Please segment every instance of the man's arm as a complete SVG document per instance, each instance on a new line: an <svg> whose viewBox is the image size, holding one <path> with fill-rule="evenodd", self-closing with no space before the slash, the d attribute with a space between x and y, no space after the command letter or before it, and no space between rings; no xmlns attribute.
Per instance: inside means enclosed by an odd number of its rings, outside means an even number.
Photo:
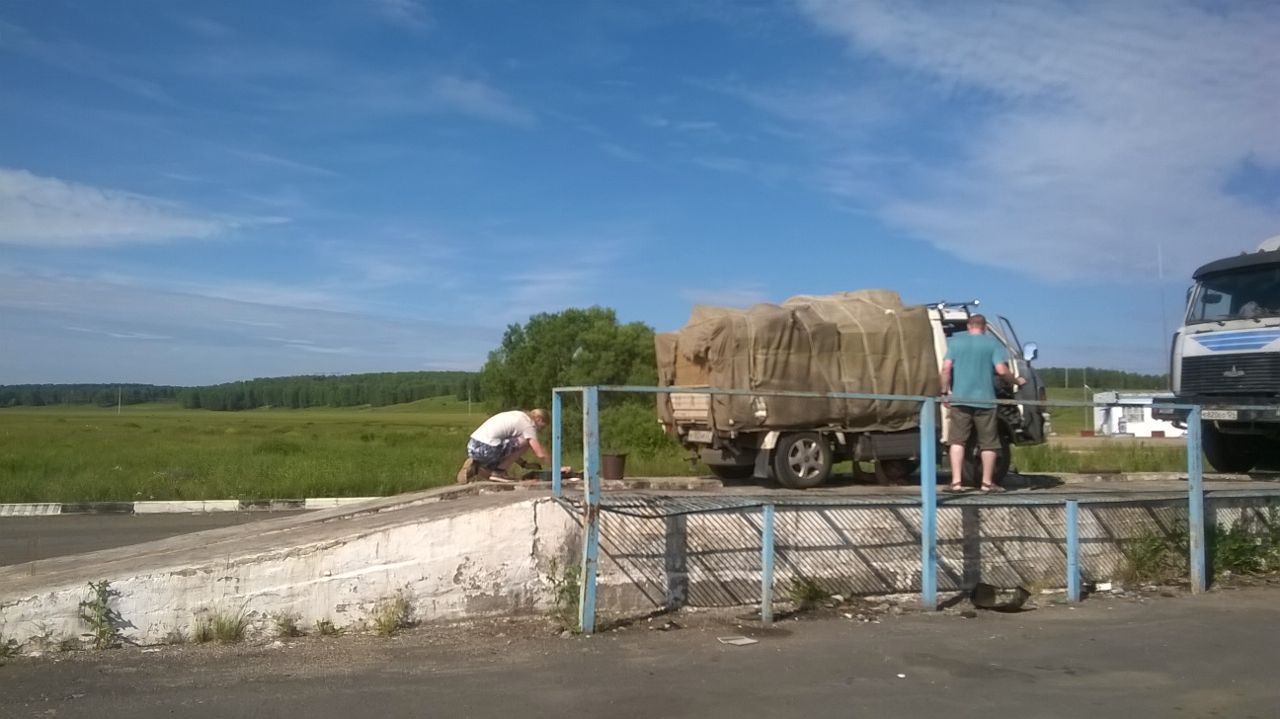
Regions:
<svg viewBox="0 0 1280 719"><path fill-rule="evenodd" d="M953 367L953 360L949 359L944 359L940 373L940 380L941 394L945 395L950 392L951 382Z"/></svg>
<svg viewBox="0 0 1280 719"><path fill-rule="evenodd" d="M537 438L532 438L529 443L529 447L538 459L545 462L549 458L547 453Z"/></svg>
<svg viewBox="0 0 1280 719"><path fill-rule="evenodd" d="M1024 385L1027 380L1023 377L1014 377L1006 362L1000 362L995 365L995 372L997 375L1006 386L1011 387Z"/></svg>

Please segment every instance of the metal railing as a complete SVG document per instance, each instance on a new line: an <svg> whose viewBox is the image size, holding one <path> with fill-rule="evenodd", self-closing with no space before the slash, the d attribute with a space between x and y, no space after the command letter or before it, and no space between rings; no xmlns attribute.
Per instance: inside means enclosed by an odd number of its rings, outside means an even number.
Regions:
<svg viewBox="0 0 1280 719"><path fill-rule="evenodd" d="M580 630L586 635L594 632L596 625L596 596L599 562L601 498L600 393L658 394L687 393L734 396L919 402L920 517L921 607L932 612L938 608L937 449L940 443L936 432L939 398L929 396L839 392L808 392L636 386L612 386L560 387L552 391L552 496L562 500L563 396L573 394L582 396L584 469L582 510L584 521L579 610ZM1206 537L1200 405L1169 403L1162 407L1188 411L1186 434L1187 500L1189 528L1189 569L1192 591L1199 594L1207 589ZM1079 546L1079 500L1071 498L1036 500L1036 504L1065 504L1066 521L1067 589L1068 601L1080 601L1082 592ZM761 512L761 614L763 622L771 623L776 502L758 502ZM1146 403L1065 401L995 400L995 403L1047 407L1150 406ZM1273 406L1241 405L1228 408L1247 410L1255 409L1276 410ZM948 402L961 404L991 401L950 398ZM1008 504L1025 504L1014 500Z"/></svg>

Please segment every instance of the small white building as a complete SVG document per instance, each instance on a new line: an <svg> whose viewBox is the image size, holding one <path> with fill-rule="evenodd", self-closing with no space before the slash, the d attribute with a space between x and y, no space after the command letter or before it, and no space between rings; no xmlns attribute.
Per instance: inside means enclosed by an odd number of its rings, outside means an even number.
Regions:
<svg viewBox="0 0 1280 719"><path fill-rule="evenodd" d="M1119 435L1139 437L1183 437L1185 430L1174 426L1170 421L1152 419L1151 405L1155 398L1172 398L1171 392L1125 392L1095 392L1093 400L1098 406L1094 406L1094 430L1097 435Z"/></svg>

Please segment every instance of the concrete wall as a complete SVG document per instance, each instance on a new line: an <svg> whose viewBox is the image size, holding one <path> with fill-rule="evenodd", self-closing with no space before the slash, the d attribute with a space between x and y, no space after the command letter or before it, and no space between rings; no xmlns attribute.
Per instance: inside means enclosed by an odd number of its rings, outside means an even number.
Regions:
<svg viewBox="0 0 1280 719"><path fill-rule="evenodd" d="M189 638L201 616L242 614L250 624L249 634L270 635L276 614L294 614L305 631L322 620L357 629L372 619L382 601L403 594L420 622L550 610L552 603L552 564L574 566L580 557L580 518L549 499L514 499L467 510L460 502L436 505L449 511L434 513L422 510L412 520L387 522L367 531L337 523L314 539L243 554L202 555L121 576L87 566L73 581L64 570L58 583L14 594L0 582L0 641L14 639L29 646L78 637L87 629L77 616L89 582L107 578L116 592L111 604L125 621L124 637L139 644L166 642L175 632ZM602 515L599 605L602 617L633 616L675 603L702 606L751 605L759 600L760 518L758 509L663 518L639 518L607 513ZM779 509L775 596L785 600L793 584L804 581L846 596L908 593L920 590L918 510L910 508ZM942 508L939 512L940 590L967 588L979 579L1000 586L1064 586L1063 508ZM1123 567L1122 540L1170 529L1186 518L1183 502L1081 508L1082 565L1086 580L1112 579ZM1211 503L1209 516L1222 523L1262 518L1263 500ZM36 572L41 562L8 569Z"/></svg>

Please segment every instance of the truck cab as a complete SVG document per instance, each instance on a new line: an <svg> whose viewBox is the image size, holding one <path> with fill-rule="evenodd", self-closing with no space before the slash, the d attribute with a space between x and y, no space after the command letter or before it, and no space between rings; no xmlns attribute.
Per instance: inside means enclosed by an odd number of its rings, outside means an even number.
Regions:
<svg viewBox="0 0 1280 719"><path fill-rule="evenodd" d="M1170 386L1176 403L1201 405L1202 433L1206 458L1216 471L1245 472L1261 464L1274 464L1280 433L1280 236L1263 242L1257 251L1210 262L1193 272L1194 284L1188 290L1184 322L1173 336L1170 353ZM1187 412L1157 407L1152 414L1185 427ZM1242 410L1225 405L1277 405L1275 409Z"/></svg>

